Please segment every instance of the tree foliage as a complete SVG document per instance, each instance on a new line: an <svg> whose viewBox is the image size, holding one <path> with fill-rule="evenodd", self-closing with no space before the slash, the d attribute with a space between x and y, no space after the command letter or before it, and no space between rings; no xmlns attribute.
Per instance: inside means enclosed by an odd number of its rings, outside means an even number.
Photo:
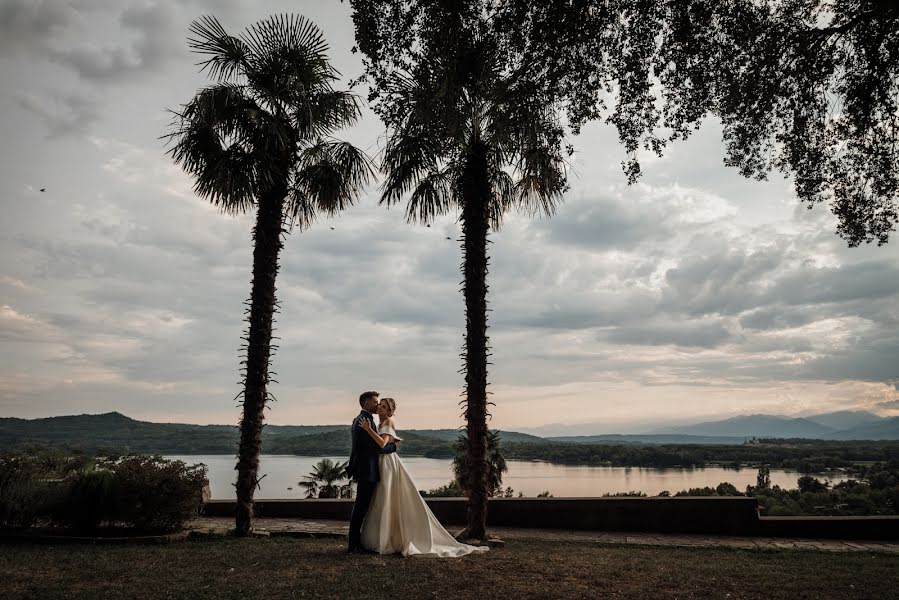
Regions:
<svg viewBox="0 0 899 600"><path fill-rule="evenodd" d="M709 115L722 120L726 164L738 168L744 176L764 179L773 170L792 176L797 197L810 208L825 201L839 220L837 231L851 246L872 242L886 244L899 216L899 10L898 4L874 0L526 0L510 3L497 1L489 3L503 32L503 50L535 69L533 80L546 94L564 103L573 129L600 117L617 128L628 159L622 164L631 182L640 177L639 150L661 153L668 142L688 137Z"/></svg>
<svg viewBox="0 0 899 600"><path fill-rule="evenodd" d="M371 162L360 150L329 136L336 130L356 123L361 113L356 95L332 87L340 74L327 61L328 46L319 28L304 18L281 14L258 22L236 36L229 35L215 17L203 17L191 23L190 49L206 58L200 64L213 83L197 92L189 102L173 112L174 118L168 137L173 144L169 152L175 162L194 178L194 191L231 215L254 211L261 196L275 186L285 185L288 191L285 208L291 224L306 229L319 214L332 215L350 205L372 174Z"/></svg>
<svg viewBox="0 0 899 600"><path fill-rule="evenodd" d="M366 69L360 80L369 84L368 100L389 131L383 161L386 178L381 201L389 206L407 198L406 212L409 221L427 223L437 216L462 209L459 184L463 169L462 160L476 140L487 147L490 184L490 223L494 229L500 226L504 212L515 207L551 215L566 186L564 154L564 129L558 117L557 105L529 80L529 66L506 55L492 21L484 14L482 1L437 2L430 0L385 3L372 0L352 0L357 43Z"/></svg>

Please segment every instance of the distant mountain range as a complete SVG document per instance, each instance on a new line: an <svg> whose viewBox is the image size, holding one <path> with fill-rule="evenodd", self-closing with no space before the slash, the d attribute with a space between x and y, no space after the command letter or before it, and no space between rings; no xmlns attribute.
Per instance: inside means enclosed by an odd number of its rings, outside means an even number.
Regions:
<svg viewBox="0 0 899 600"><path fill-rule="evenodd" d="M773 437L784 438L824 438L834 433L834 429L804 418L787 418L770 415L751 415L735 417L719 421L701 423L685 426L657 430L652 433L659 434L679 434L690 435L723 436Z"/></svg>
<svg viewBox="0 0 899 600"><path fill-rule="evenodd" d="M775 438L801 438L834 440L899 439L899 417L881 417L865 411L840 411L796 418L760 414L734 417L722 420L656 430L652 434Z"/></svg>
<svg viewBox="0 0 899 600"><path fill-rule="evenodd" d="M671 434L603 434L588 436L559 436L543 438L548 441L567 443L584 444L689 444L714 445L736 445L745 443L746 438L741 436L714 436Z"/></svg>
<svg viewBox="0 0 899 600"><path fill-rule="evenodd" d="M859 426L888 420L866 411L839 411L808 416L806 418L818 424L837 430L848 430Z"/></svg>
<svg viewBox="0 0 899 600"><path fill-rule="evenodd" d="M108 450L171 454L210 454L235 452L239 432L234 425L201 425L137 421L117 412L97 415L79 415L34 419L0 418L0 451L20 450L33 445L77 448L90 451ZM679 425L643 434L614 434L543 437L517 432L500 431L501 438L505 443L626 444L704 444L727 445L741 444L748 438L801 438L827 440L899 440L899 417L884 418L864 411L841 411L798 418L767 415L752 415L688 425ZM305 425L290 426L268 425L263 429L263 445L269 453L315 454L348 451L348 425ZM423 429L403 431L405 449L408 453L438 457L451 455L451 445L461 433L457 429Z"/></svg>

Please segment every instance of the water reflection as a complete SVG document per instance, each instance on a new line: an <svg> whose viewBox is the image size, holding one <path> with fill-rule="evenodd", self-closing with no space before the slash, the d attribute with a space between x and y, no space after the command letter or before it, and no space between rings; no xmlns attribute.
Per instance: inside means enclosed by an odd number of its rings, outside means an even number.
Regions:
<svg viewBox="0 0 899 600"><path fill-rule="evenodd" d="M654 495L665 489L673 493L685 489L715 485L727 481L742 491L746 486L755 484L756 469L746 468L737 470L718 467L703 468L663 469L632 467L601 467L570 465L561 465L539 462L508 460L509 472L503 477L503 484L529 496L535 496L546 489L556 496L585 497L625 491L641 491L649 495ZM262 455L261 460L261 473L266 475L255 495L256 499L303 498L305 493L296 484L323 457L310 457L286 455ZM235 469L236 459L230 455L167 456L190 464L202 462L208 466L213 499L232 499L234 494ZM451 478L451 461L447 459L435 459L419 457L402 457L404 463L421 491L433 489L447 483ZM771 484L794 489L800 473L793 471L771 470ZM834 474L825 478L833 482L845 480L845 476ZM342 462L347 457L328 457Z"/></svg>

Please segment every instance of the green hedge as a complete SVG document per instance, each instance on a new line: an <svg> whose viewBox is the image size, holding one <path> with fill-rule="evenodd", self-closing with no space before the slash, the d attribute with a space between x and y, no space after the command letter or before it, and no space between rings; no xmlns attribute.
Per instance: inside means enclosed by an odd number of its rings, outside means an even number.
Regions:
<svg viewBox="0 0 899 600"><path fill-rule="evenodd" d="M179 530L202 508L202 490L207 474L205 465L188 466L181 461L170 461L157 456L129 456L111 459L81 457L74 469L72 461L49 460L43 454L0 455L0 527L22 529L41 525L65 527L80 532L92 532L104 527L125 528L143 532L161 533Z"/></svg>

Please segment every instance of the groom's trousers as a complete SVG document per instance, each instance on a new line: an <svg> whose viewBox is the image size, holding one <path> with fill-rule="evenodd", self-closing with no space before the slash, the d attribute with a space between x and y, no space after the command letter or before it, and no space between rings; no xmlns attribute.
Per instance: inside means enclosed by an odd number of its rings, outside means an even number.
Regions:
<svg viewBox="0 0 899 600"><path fill-rule="evenodd" d="M356 498L353 506L349 528L349 549L352 550L361 547L361 530L364 519L369 509L374 492L378 484L377 482L358 481Z"/></svg>

